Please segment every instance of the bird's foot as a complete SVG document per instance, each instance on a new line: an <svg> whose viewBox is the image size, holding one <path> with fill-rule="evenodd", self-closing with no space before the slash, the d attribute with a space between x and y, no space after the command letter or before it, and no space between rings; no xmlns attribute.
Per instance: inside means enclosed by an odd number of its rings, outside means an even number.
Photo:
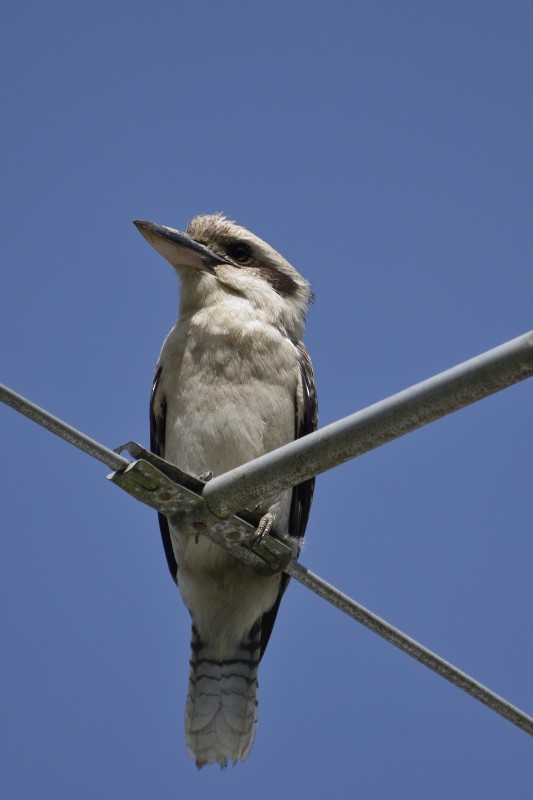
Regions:
<svg viewBox="0 0 533 800"><path fill-rule="evenodd" d="M199 476L199 479L205 483L206 483L211 480L213 476L213 472L211 471L207 471L207 472Z"/></svg>
<svg viewBox="0 0 533 800"><path fill-rule="evenodd" d="M269 534L274 526L275 516L270 511L261 518L256 530L253 535L251 544L252 548L262 542L265 536Z"/></svg>

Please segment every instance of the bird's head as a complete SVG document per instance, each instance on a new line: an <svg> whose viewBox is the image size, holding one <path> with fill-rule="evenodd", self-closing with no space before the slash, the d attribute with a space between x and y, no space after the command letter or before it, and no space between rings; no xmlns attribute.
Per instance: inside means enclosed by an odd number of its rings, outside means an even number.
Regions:
<svg viewBox="0 0 533 800"><path fill-rule="evenodd" d="M230 293L245 298L261 318L283 328L288 336L296 341L301 337L307 309L312 296L308 282L280 254L258 237L219 214L197 216L189 223L186 233L149 222L135 221L137 228L152 246L172 264L180 276L182 285L180 309L183 314L197 307L215 304Z"/></svg>

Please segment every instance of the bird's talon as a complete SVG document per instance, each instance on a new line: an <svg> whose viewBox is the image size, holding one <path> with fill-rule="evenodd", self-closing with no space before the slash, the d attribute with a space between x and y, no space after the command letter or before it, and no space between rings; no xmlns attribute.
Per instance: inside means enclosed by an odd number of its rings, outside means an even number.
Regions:
<svg viewBox="0 0 533 800"><path fill-rule="evenodd" d="M210 481L211 480L213 476L213 471L209 471L199 476L200 480L206 483Z"/></svg>
<svg viewBox="0 0 533 800"><path fill-rule="evenodd" d="M252 548L258 545L262 542L266 535L270 533L273 527L274 521L274 516L270 513L266 513L261 519L259 523L257 528L252 537Z"/></svg>

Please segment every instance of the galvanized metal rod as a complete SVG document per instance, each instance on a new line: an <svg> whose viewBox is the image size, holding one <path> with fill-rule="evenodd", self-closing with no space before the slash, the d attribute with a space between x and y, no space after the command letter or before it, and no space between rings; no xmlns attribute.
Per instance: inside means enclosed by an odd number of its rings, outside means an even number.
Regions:
<svg viewBox="0 0 533 800"><path fill-rule="evenodd" d="M484 686L376 615L307 569L293 559L285 571L303 585L375 633L473 697L527 733L533 736L533 718Z"/></svg>
<svg viewBox="0 0 533 800"><path fill-rule="evenodd" d="M424 425L533 375L533 335L532 331L336 422L213 479L204 487L203 496L212 513L222 518L255 504L263 498L289 488L311 477L365 453Z"/></svg>
<svg viewBox="0 0 533 800"><path fill-rule="evenodd" d="M296 580L412 657L416 659L508 720L533 736L533 719L529 716L398 630L293 560L285 571ZM0 400L60 437L115 470L122 470L130 466L131 462L65 423L10 389L0 384Z"/></svg>
<svg viewBox="0 0 533 800"><path fill-rule="evenodd" d="M0 400L22 414L56 435L115 470L123 470L132 463L128 460L64 422L4 385L0 384Z"/></svg>

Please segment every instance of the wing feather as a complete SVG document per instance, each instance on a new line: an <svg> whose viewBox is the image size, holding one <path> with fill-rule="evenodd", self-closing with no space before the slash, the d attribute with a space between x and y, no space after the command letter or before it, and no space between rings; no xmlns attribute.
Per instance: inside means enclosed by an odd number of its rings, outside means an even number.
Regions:
<svg viewBox="0 0 533 800"><path fill-rule="evenodd" d="M303 401L300 405L295 397L295 440L316 430L318 425L318 404L315 379L311 359L303 343L299 342L296 346L299 356ZM293 487L289 520L289 535L301 541L304 536L309 516L315 484L314 477ZM265 651L269 640L282 598L290 579L284 572L281 577L280 589L273 607L262 616L261 633L261 658Z"/></svg>
<svg viewBox="0 0 533 800"><path fill-rule="evenodd" d="M159 383L162 373L162 366L157 366L153 382L150 401L150 451L164 459L165 445L167 403ZM173 580L177 583L178 566L173 551L168 521L164 514L158 513L158 518L162 541L167 562Z"/></svg>

